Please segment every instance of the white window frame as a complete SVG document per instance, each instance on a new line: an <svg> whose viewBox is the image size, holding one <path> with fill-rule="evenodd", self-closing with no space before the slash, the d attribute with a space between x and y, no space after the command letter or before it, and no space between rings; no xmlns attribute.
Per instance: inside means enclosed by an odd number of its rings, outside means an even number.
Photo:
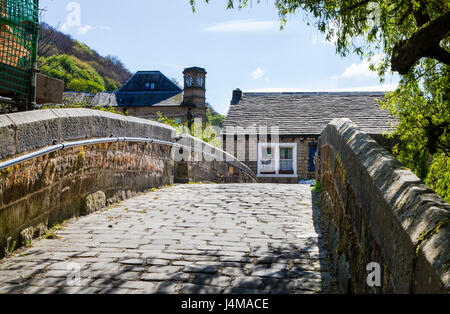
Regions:
<svg viewBox="0 0 450 314"><path fill-rule="evenodd" d="M258 143L258 150L257 173L257 177L288 177L290 178L297 177L297 143ZM293 148L293 174L279 174L280 162L280 148ZM270 147L274 153L275 161L275 174L261 174L261 163L262 149Z"/></svg>

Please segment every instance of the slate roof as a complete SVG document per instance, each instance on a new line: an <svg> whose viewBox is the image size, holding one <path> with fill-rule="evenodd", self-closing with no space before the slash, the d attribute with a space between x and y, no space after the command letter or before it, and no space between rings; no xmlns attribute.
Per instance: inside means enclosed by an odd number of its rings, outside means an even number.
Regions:
<svg viewBox="0 0 450 314"><path fill-rule="evenodd" d="M116 92L120 93L133 92L131 93L140 92L168 92L179 93L183 90L179 87L159 71L138 71ZM155 83L155 89L151 91L146 87L146 83Z"/></svg>
<svg viewBox="0 0 450 314"><path fill-rule="evenodd" d="M159 105L160 106L181 106L181 97L176 97L184 91L159 71L139 71L130 78L116 93L117 101L118 106L130 107ZM155 88L153 89L149 89L148 84L154 84ZM165 101L165 105L161 104Z"/></svg>
<svg viewBox="0 0 450 314"><path fill-rule="evenodd" d="M253 126L267 126L270 132L270 126L278 126L280 135L319 135L328 123L334 118L348 118L358 125L362 130L370 134L381 134L385 131L389 131L389 120L395 124L396 119L391 116L388 111L382 109L376 101L384 98L384 93L380 92L329 92L307 93L244 93L240 100L232 102L224 124L224 133L227 126L239 126L245 128Z"/></svg>
<svg viewBox="0 0 450 314"><path fill-rule="evenodd" d="M178 106L182 105L182 96L183 90L170 80L163 74L159 71L140 71L135 74L116 92L102 92L93 94L82 92L67 92L63 95L69 100L83 103L89 106L119 106L126 107L149 106ZM155 84L155 88L151 89L147 87L146 84Z"/></svg>

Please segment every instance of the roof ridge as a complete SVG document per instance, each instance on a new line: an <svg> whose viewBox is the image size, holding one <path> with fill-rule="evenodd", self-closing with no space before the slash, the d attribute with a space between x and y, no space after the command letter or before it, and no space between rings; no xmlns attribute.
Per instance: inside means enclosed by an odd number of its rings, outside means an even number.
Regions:
<svg viewBox="0 0 450 314"><path fill-rule="evenodd" d="M308 92L245 92L244 90L243 95L254 96L269 96L274 95L272 96L285 95L375 95L384 95L389 91L341 91L343 92L335 91L322 91L312 92L314 91Z"/></svg>
<svg viewBox="0 0 450 314"><path fill-rule="evenodd" d="M134 74L142 73L140 74L147 73L163 73L159 70L151 70L145 71L146 70L142 71L138 71Z"/></svg>

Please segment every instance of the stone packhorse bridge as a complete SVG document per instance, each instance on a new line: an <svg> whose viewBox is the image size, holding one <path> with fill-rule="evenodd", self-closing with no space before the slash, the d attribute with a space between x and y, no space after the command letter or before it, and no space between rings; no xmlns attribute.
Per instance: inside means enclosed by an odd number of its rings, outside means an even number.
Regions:
<svg viewBox="0 0 450 314"><path fill-rule="evenodd" d="M450 206L437 196L376 143L347 119L335 119L321 134L317 178L323 187L320 196L311 192L309 185L258 184L254 175L244 164L220 150L191 137L178 141L172 135L173 129L155 122L84 109L62 109L27 112L0 116L0 243L0 255L5 256L0 266L0 293L317 293L321 292L404 293L449 293L449 226ZM368 284L369 265L378 264L380 279ZM208 151L208 159L194 158L199 149ZM177 184L203 181L211 184ZM184 161L177 161L176 154L184 155Z"/></svg>

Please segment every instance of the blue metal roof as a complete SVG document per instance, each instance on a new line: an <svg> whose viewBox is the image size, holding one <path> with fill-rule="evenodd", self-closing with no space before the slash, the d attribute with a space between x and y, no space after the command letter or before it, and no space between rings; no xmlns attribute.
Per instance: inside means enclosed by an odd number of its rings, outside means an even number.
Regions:
<svg viewBox="0 0 450 314"><path fill-rule="evenodd" d="M130 107L143 106L151 106L157 104L182 93L183 90L159 71L139 71L132 76L116 93L117 102L118 106Z"/></svg>

